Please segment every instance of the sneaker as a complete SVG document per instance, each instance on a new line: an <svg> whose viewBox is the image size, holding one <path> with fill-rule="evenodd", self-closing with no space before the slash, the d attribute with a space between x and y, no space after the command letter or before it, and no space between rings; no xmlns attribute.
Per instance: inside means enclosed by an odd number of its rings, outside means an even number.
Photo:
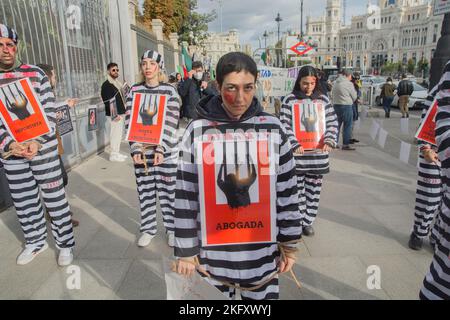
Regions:
<svg viewBox="0 0 450 320"><path fill-rule="evenodd" d="M312 236L316 233L315 232L312 226L303 226L302 231L303 229L302 235L308 236Z"/></svg>
<svg viewBox="0 0 450 320"><path fill-rule="evenodd" d="M151 235L147 233L143 233L140 237L138 241L138 246L141 247L146 247L150 244L152 240L155 236L156 235Z"/></svg>
<svg viewBox="0 0 450 320"><path fill-rule="evenodd" d="M344 145L343 147L342 145L342 150L348 151L352 151L356 150L355 148L348 145Z"/></svg>
<svg viewBox="0 0 450 320"><path fill-rule="evenodd" d="M413 233L410 236L410 238L408 244L411 249L418 251L422 249L423 241L423 240L419 238Z"/></svg>
<svg viewBox="0 0 450 320"><path fill-rule="evenodd" d="M48 249L48 244L45 242L41 249L37 250L36 251L37 247L36 246L30 247L25 248L19 256L18 255L17 261L17 265L25 265L32 261L37 255Z"/></svg>
<svg viewBox="0 0 450 320"><path fill-rule="evenodd" d="M58 260L58 265L62 267L67 266L71 264L73 260L73 257L72 248L62 248L59 253Z"/></svg>
<svg viewBox="0 0 450 320"><path fill-rule="evenodd" d="M173 248L175 245L175 236L174 232L168 232L167 235L167 239L169 247Z"/></svg>
<svg viewBox="0 0 450 320"><path fill-rule="evenodd" d="M126 160L126 159L116 154L111 154L113 155L110 155L109 161L114 162L125 162Z"/></svg>

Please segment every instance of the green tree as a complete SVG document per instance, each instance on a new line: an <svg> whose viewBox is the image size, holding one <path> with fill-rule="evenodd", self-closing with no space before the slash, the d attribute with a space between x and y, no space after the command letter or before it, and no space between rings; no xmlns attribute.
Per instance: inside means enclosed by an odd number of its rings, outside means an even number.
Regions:
<svg viewBox="0 0 450 320"><path fill-rule="evenodd" d="M175 25L174 18L174 0L145 0L143 6L144 11L142 17L138 19L141 22L147 27L151 27L151 23L153 19L160 19L164 23L164 27L163 31L166 36L173 30Z"/></svg>
<svg viewBox="0 0 450 320"><path fill-rule="evenodd" d="M408 73L409 73L413 74L416 68L416 64L414 60L413 59L409 59L408 61L407 68Z"/></svg>
<svg viewBox="0 0 450 320"><path fill-rule="evenodd" d="M182 25L178 33L180 37L180 42L186 41L190 44L198 45L202 45L208 36L208 24L216 19L217 15L215 11L205 14L200 14L195 11L198 7L198 0L186 0L188 3L188 15L183 21Z"/></svg>

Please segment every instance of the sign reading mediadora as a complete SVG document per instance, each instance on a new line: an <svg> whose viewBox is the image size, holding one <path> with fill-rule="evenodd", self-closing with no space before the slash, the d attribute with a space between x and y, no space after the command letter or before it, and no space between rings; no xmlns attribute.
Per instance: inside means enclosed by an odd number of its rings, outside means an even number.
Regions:
<svg viewBox="0 0 450 320"><path fill-rule="evenodd" d="M450 0L435 0L434 11L434 15L441 15L446 13L450 13Z"/></svg>

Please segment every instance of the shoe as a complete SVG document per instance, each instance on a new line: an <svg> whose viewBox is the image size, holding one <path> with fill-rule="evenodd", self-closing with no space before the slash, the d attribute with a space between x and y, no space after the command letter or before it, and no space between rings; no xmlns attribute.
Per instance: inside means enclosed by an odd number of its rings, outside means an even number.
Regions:
<svg viewBox="0 0 450 320"><path fill-rule="evenodd" d="M355 143L359 143L360 141L356 139L351 139L351 142Z"/></svg>
<svg viewBox="0 0 450 320"><path fill-rule="evenodd" d="M344 145L343 147L342 145L342 150L348 151L352 151L356 150L355 148L348 145Z"/></svg>
<svg viewBox="0 0 450 320"><path fill-rule="evenodd" d="M418 251L422 249L423 241L423 240L419 238L413 233L412 233L409 240L408 244L411 249Z"/></svg>
<svg viewBox="0 0 450 320"><path fill-rule="evenodd" d="M303 226L303 227L302 231L303 229L302 235L308 236L312 236L316 233L315 232L312 226Z"/></svg>
<svg viewBox="0 0 450 320"><path fill-rule="evenodd" d="M138 241L138 246L141 247L146 247L150 244L152 240L155 236L156 235L151 235L147 233L143 233L140 237Z"/></svg>
<svg viewBox="0 0 450 320"><path fill-rule="evenodd" d="M63 267L67 266L71 264L73 260L73 257L72 248L62 248L61 250L60 248L58 259L58 265L62 267Z"/></svg>
<svg viewBox="0 0 450 320"><path fill-rule="evenodd" d="M389 118L388 114L389 113L385 112L385 118Z"/></svg>
<svg viewBox="0 0 450 320"><path fill-rule="evenodd" d="M167 240L169 247L173 248L175 245L175 236L174 232L167 232Z"/></svg>
<svg viewBox="0 0 450 320"><path fill-rule="evenodd" d="M407 113L406 116L406 118L409 118L409 113Z"/></svg>
<svg viewBox="0 0 450 320"><path fill-rule="evenodd" d="M125 162L126 160L127 159L123 158L120 156L116 154L111 154L113 155L110 155L109 161L114 162Z"/></svg>
<svg viewBox="0 0 450 320"><path fill-rule="evenodd" d="M22 252L18 257L16 263L17 261L17 265L25 265L32 261L37 255L48 249L48 244L45 242L41 249L40 249L36 251L37 247L36 246L30 247L25 248Z"/></svg>
<svg viewBox="0 0 450 320"><path fill-rule="evenodd" d="M72 218L72 224L74 228L79 226L79 221Z"/></svg>

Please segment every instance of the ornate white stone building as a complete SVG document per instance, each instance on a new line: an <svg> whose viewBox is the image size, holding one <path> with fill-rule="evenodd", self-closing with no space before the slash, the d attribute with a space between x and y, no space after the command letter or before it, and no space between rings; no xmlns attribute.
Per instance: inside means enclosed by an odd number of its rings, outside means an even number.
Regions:
<svg viewBox="0 0 450 320"><path fill-rule="evenodd" d="M352 17L351 24L346 26L342 25L342 0L327 0L326 15L318 18L307 17L307 34L318 46L317 52L312 55L317 65L336 65L339 56L343 66L351 66L357 69L371 71L379 71L382 66L389 62L402 62L406 64L410 58L416 62L424 58L429 62L433 56L441 30L443 16L433 16L433 1L421 0L379 0L377 4L368 1L366 13Z"/></svg>
<svg viewBox="0 0 450 320"><path fill-rule="evenodd" d="M221 57L227 53L237 51L241 51L241 47L240 43L238 30L233 29L225 33L210 33L210 35L203 45L203 50L202 54L204 57L204 61L206 65L210 65L211 68L215 68L216 65Z"/></svg>

